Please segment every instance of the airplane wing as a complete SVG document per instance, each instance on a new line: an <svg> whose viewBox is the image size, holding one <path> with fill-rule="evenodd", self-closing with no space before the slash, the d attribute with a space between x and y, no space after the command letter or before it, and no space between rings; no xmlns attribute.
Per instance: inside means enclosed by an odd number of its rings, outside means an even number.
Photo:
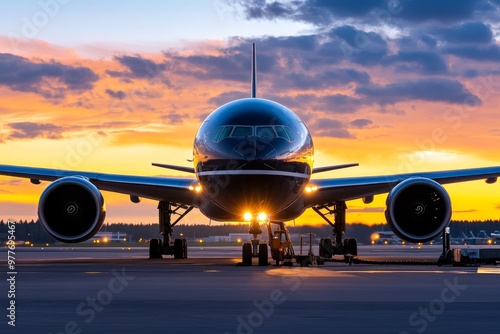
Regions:
<svg viewBox="0 0 500 334"><path fill-rule="evenodd" d="M317 191L306 196L305 202L308 207L330 203L337 201L344 201L368 197L388 192L400 182L410 178L419 177L430 179L442 184L461 182L476 180L485 179L487 183L494 183L500 175L500 166L492 167L456 170L432 172L422 172L381 176L356 177L346 178L311 179L310 184L317 186Z"/></svg>
<svg viewBox="0 0 500 334"><path fill-rule="evenodd" d="M12 176L14 177L29 178L33 184L38 184L42 181L54 181L60 178L70 176L80 176L86 178L99 189L114 192L146 198L157 200L167 200L173 202L192 205L195 194L188 188L196 182L195 178L155 177L124 175L62 170L42 168L38 168L18 166L0 165L0 175Z"/></svg>

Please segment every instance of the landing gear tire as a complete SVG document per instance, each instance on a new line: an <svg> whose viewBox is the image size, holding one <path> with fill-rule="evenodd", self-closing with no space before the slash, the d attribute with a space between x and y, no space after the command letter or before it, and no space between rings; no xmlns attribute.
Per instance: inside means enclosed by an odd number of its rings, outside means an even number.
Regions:
<svg viewBox="0 0 500 334"><path fill-rule="evenodd" d="M244 243L242 247L242 264L245 266L251 266L252 264L252 245L249 243Z"/></svg>
<svg viewBox="0 0 500 334"><path fill-rule="evenodd" d="M186 239L182 239L183 254L183 258L187 259L188 257L188 248L187 241Z"/></svg>
<svg viewBox="0 0 500 334"><path fill-rule="evenodd" d="M347 254L355 256L357 256L357 240L354 238L346 238L348 239L344 239L344 253Z"/></svg>
<svg viewBox="0 0 500 334"><path fill-rule="evenodd" d="M266 266L269 264L268 259L268 245L266 244L259 244L259 260L258 265L261 266Z"/></svg>
<svg viewBox="0 0 500 334"><path fill-rule="evenodd" d="M321 238L319 244L319 257L324 258L331 258L333 254L333 250L332 241L330 238Z"/></svg>
<svg viewBox="0 0 500 334"><path fill-rule="evenodd" d="M183 239L175 239L174 242L174 258L176 259L180 259L184 258L184 254Z"/></svg>
<svg viewBox="0 0 500 334"><path fill-rule="evenodd" d="M162 258L162 243L161 239L159 239L153 238L155 239L151 239L149 245L149 258L151 259L155 259Z"/></svg>

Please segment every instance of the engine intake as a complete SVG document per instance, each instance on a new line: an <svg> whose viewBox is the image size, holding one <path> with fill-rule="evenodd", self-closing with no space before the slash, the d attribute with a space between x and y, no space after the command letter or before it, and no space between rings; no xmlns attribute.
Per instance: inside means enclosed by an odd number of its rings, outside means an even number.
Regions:
<svg viewBox="0 0 500 334"><path fill-rule="evenodd" d="M85 178L72 176L59 179L50 184L43 192L40 199L38 209L38 213L41 223L49 234L54 238L60 241L68 243L75 243L84 241L95 235L101 227L105 217L105 205L102 195L95 185L94 185Z"/></svg>
<svg viewBox="0 0 500 334"><path fill-rule="evenodd" d="M448 194L444 188L438 183L430 179L419 177L415 177L403 181L393 188L389 194L386 202L387 208L385 212L387 221L393 232L402 239L411 242L424 242L432 240L438 236L449 223L451 218L451 202Z"/></svg>

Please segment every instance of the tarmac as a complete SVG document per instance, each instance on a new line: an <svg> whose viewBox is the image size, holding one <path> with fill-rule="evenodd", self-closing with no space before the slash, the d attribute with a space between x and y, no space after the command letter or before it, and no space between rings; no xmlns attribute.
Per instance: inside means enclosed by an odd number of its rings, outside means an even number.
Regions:
<svg viewBox="0 0 500 334"><path fill-rule="evenodd" d="M204 247L196 245L189 248L189 259L177 260L166 256L162 259L149 260L147 248L74 248L70 247L16 248L14 275L7 267L7 248L0 251L4 273L0 288L3 313L0 333L50 333L54 334L107 333L144 333L153 331L161 333L284 333L338 332L347 333L434 333L453 332L498 333L500 314L500 266L467 267L379 265L332 263L314 267L236 266L242 251L239 247ZM441 251L440 246L425 246L420 247L408 246L359 246L360 257L374 259L437 259ZM12 326L12 310L8 310L13 300L15 304L15 326ZM13 288L15 296L8 296Z"/></svg>

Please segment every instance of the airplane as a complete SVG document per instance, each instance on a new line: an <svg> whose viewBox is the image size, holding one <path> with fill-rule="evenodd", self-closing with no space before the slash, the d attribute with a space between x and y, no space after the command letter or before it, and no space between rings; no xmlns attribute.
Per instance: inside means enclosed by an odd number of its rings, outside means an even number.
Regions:
<svg viewBox="0 0 500 334"><path fill-rule="evenodd" d="M500 241L500 231L496 230L490 234L490 237L494 239L496 241Z"/></svg>
<svg viewBox="0 0 500 334"><path fill-rule="evenodd" d="M443 184L484 179L489 184L496 182L500 172L500 166L468 169L375 176L319 179L315 177L319 173L357 166L357 163L318 167L313 167L314 151L312 136L306 126L294 112L277 102L257 97L256 64L256 48L252 44L250 97L232 101L217 108L202 123L194 139L193 152L193 168L153 162L154 166L187 173L190 177L152 177L5 165L0 165L0 175L27 178L34 184L51 181L42 193L38 205L39 220L50 235L61 242L74 243L85 241L97 233L105 220L106 207L101 191L110 191L128 195L134 204L144 198L158 201L159 227L162 238L151 239L149 246L149 258L160 258L164 255L172 255L176 258L187 258L187 243L185 239L173 239L173 227L195 207L211 221L249 221L249 233L253 235L251 242L242 245L242 264L252 265L252 258L258 257L258 265L268 265L268 244L260 243L261 225L267 224L271 242L281 236L289 237L284 222L294 220L310 207L333 227L333 239L327 238L320 240L320 254L357 254L357 244L354 238L343 239L346 226L346 201L361 199L367 204L372 202L375 195L387 193L385 216L391 230L402 240L415 243L429 241L437 237L450 222L452 209L451 200ZM271 224L278 226L273 234ZM270 250L274 257L276 248Z"/></svg>
<svg viewBox="0 0 500 334"><path fill-rule="evenodd" d="M397 245L402 243L401 239L400 239L391 231L377 231L373 233L372 233L370 237L372 246L373 245L382 245L382 244L386 245L390 244L391 245Z"/></svg>
<svg viewBox="0 0 500 334"><path fill-rule="evenodd" d="M467 237L463 231L462 234L462 244L467 245L479 245L481 244L490 245L494 243L494 236L488 237L487 232L486 234L485 230L480 230L480 231L477 236L471 231L469 231L470 237Z"/></svg>

